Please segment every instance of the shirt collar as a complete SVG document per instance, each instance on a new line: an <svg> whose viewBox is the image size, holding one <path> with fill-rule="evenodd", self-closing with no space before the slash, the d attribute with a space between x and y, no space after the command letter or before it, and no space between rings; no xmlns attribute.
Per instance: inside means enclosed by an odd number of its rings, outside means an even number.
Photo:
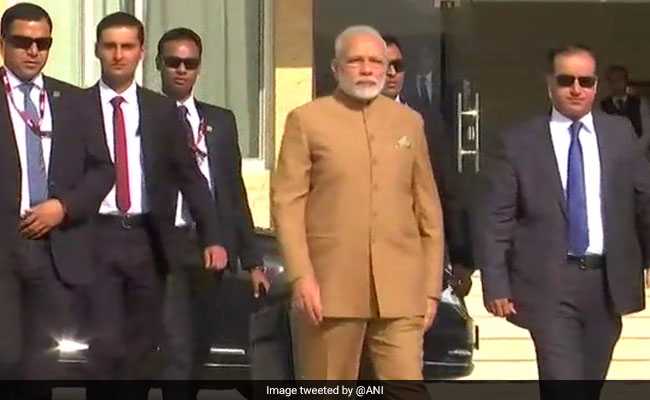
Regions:
<svg viewBox="0 0 650 400"><path fill-rule="evenodd" d="M4 69L6 71L10 86L13 90L17 90L18 86L26 82L19 79L10 69L5 66ZM30 81L38 90L42 90L44 86L43 74L39 73L37 76Z"/></svg>
<svg viewBox="0 0 650 400"><path fill-rule="evenodd" d="M100 96L103 103L110 102L114 97L119 96L124 98L126 104L137 104L138 100L137 95L137 85L134 79L130 86L126 90L119 94L110 87L102 80L100 80L99 83Z"/></svg>
<svg viewBox="0 0 650 400"><path fill-rule="evenodd" d="M181 106L185 106L188 110L188 114L192 117L194 117L198 115L198 111L197 109L195 100L193 95L192 95L183 101L176 101L176 105L177 107Z"/></svg>
<svg viewBox="0 0 650 400"><path fill-rule="evenodd" d="M553 106L551 117L551 123L560 125L567 128L573 123L573 120L567 117L562 114ZM593 120L593 116L591 112L590 112L579 119L586 131L591 133L595 132Z"/></svg>

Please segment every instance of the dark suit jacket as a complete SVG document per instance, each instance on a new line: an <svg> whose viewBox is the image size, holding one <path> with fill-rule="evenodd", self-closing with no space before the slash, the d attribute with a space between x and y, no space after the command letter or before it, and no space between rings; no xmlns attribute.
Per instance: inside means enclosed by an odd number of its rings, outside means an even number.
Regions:
<svg viewBox="0 0 650 400"><path fill-rule="evenodd" d="M191 214L196 222L200 240L203 246L222 244L223 239L220 235L218 217L212 204L207 182L201 173L187 144L183 126L173 100L138 86L137 93L140 111L140 120L138 132L141 137L141 143L145 189L149 203L152 226L152 233L167 266L183 255L176 254L173 231L174 227L177 196L179 189L187 201ZM87 89L85 95L88 102L96 105L94 125L104 133L103 115L101 109L99 85Z"/></svg>
<svg viewBox="0 0 650 400"><path fill-rule="evenodd" d="M641 137L643 132L641 109L641 100L638 96L628 95L622 111L615 105L612 97L608 96L601 101L601 107L603 111L609 114L625 116L630 120L638 137Z"/></svg>
<svg viewBox="0 0 650 400"><path fill-rule="evenodd" d="M111 188L114 180L114 170L101 131L92 128L90 115L91 109L83 104L80 89L52 78L44 77L44 85L47 92L52 119L52 145L48 177L49 197L59 199L68 211L64 223L49 233L49 237L54 264L62 280L69 284L81 284L90 282L93 278L90 240L92 227L89 222L96 213L102 200ZM11 265L4 260L18 244L21 194L21 166L4 86L0 90L0 169L4 175L0 185L0 220L3 227L0 231L2 266Z"/></svg>
<svg viewBox="0 0 650 400"><path fill-rule="evenodd" d="M567 234L567 214L564 194L556 161L549 126L549 115L529 120L502 135L502 146L485 153L485 165L480 177L480 194L475 210L477 215L475 229L476 257L482 273L485 302L501 298L512 298L517 312L511 321L527 328L545 321L545 312L554 308L555 294L563 282L558 281L560 267L565 269L568 251ZM607 286L614 310L618 314L634 313L644 308L643 269L650 261L650 166L642 154L630 123L622 118L594 111L593 115L601 162L601 192Z"/></svg>
<svg viewBox="0 0 650 400"><path fill-rule="evenodd" d="M469 235L469 224L464 202L460 181L461 177L456 168L454 142L441 113L434 108L425 108L409 103L409 97L400 95L400 99L407 105L420 113L424 121L426 138L432 167L439 193L444 220L445 238L449 258L452 263L458 263L470 267L474 266Z"/></svg>
<svg viewBox="0 0 650 400"><path fill-rule="evenodd" d="M252 218L245 187L242 179L241 160L235 116L230 110L196 101L197 107L200 116L206 118L207 126L211 127L211 132L207 132L205 139L207 145L214 200L216 204L216 208L221 224L219 225L222 242L227 249L230 269L234 269L239 258L244 269L262 265L262 256L256 243Z"/></svg>

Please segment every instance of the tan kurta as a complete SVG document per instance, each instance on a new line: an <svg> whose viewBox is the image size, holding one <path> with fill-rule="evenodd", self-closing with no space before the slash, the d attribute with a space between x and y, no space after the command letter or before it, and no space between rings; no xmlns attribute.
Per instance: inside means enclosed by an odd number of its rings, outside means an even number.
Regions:
<svg viewBox="0 0 650 400"><path fill-rule="evenodd" d="M272 214L289 277L292 281L305 275L314 274L319 285L325 317L373 317L375 295L380 318L424 315L426 296L440 296L442 281L443 239L442 217L437 190L432 173L421 118L416 112L381 95L369 104L361 104L338 91L334 96L320 98L295 109L288 116L277 168L272 180Z"/></svg>

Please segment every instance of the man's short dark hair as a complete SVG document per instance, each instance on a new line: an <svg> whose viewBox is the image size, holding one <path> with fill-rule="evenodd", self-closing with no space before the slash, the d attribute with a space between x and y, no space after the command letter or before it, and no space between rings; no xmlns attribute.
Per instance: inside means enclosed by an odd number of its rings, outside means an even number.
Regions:
<svg viewBox="0 0 650 400"><path fill-rule="evenodd" d="M392 45L396 47L402 52L402 47L400 43L400 42L396 36L388 34L384 35L382 35L382 38L386 44L387 47Z"/></svg>
<svg viewBox="0 0 650 400"><path fill-rule="evenodd" d="M170 30L165 33L160 39L157 46L157 57L160 57L162 55L163 49L164 44L171 41L182 40L186 40L194 42L198 48L200 57L202 54L202 41L199 35L194 31L188 28L183 27L179 27Z"/></svg>
<svg viewBox="0 0 650 400"><path fill-rule="evenodd" d="M588 46L581 44L572 44L564 46L555 48L549 50L547 59L548 63L548 72L552 74L556 71L554 69L555 65L554 64L557 57L562 56L572 55L580 53L587 53L594 61L597 67L598 61L595 52Z"/></svg>
<svg viewBox="0 0 650 400"><path fill-rule="evenodd" d="M19 3L7 9L2 16L0 24L0 35L5 38L9 33L11 25L15 20L34 21L40 21L45 19L49 26L51 33L53 28L52 21L46 10L39 6L31 3Z"/></svg>
<svg viewBox="0 0 650 400"><path fill-rule="evenodd" d="M103 31L110 28L119 27L128 27L137 28L138 32L138 38L141 45L144 45L144 28L142 22L132 15L124 12L117 12L108 15L101 20L97 26L96 31L96 39L99 43Z"/></svg>
<svg viewBox="0 0 650 400"><path fill-rule="evenodd" d="M612 65L610 66L609 66L606 72L606 77L609 77L611 74L619 72L623 74L624 76L625 81L628 82L629 80L629 73L626 67L622 65Z"/></svg>

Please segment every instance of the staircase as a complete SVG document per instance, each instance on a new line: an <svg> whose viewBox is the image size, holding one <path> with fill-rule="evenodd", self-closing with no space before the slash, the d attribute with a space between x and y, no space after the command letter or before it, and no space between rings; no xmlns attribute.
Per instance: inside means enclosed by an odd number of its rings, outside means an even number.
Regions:
<svg viewBox="0 0 650 400"><path fill-rule="evenodd" d="M485 310L483 304L479 271L473 275L473 287L466 299L467 309L480 329L480 349L474 351L474 361L475 367L473 373L464 379L475 380L537 380L537 370L533 344L528 332L500 318L494 317ZM621 380L650 380L650 308L641 312L624 317L621 337L615 349L608 379ZM650 290L645 303L650 304Z"/></svg>

